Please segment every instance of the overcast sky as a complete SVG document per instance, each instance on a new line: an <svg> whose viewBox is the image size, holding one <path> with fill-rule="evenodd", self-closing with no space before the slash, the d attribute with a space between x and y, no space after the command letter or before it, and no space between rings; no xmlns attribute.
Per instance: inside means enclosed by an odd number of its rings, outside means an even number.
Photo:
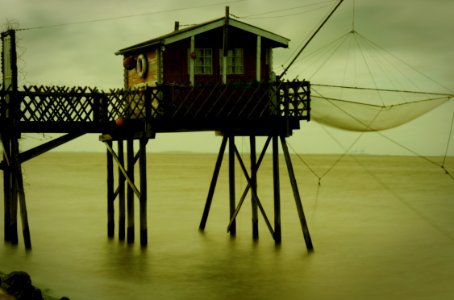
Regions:
<svg viewBox="0 0 454 300"><path fill-rule="evenodd" d="M337 1L305 0L244 0L240 1L200 0L187 1L179 0L162 1L146 0L39 0L0 0L0 25L4 30L8 23L26 30L17 32L18 41L20 84L32 84L94 86L104 89L122 87L123 76L122 58L114 55L115 51L125 47L172 31L175 20L184 25L198 23L224 16L225 5L229 5L231 14L242 17L241 21L272 31L290 39L290 48L275 51L275 70L287 64L294 54L334 6ZM454 39L452 35L454 28L454 0L346 0L313 41L302 57L309 56L320 47L338 38L354 29L364 37L386 50L384 54L399 57L425 76L413 71L400 71L417 86L436 91L454 93ZM454 109L453 100L414 122L382 133L416 152L425 155L444 155ZM288 141L298 152L323 153L343 152L360 135L321 126L315 122L305 123ZM160 134L150 145L150 149L180 151L217 151L221 139L212 133ZM348 61L348 56L336 55L318 71L316 76L307 73L304 61L299 60L289 71L289 77L307 78L316 83L342 84L346 82L335 82L336 77L345 79L346 75L329 68L338 63ZM352 148L353 153L412 154L375 133L363 134ZM95 134L67 144L61 149L82 151L104 149ZM25 144L37 141L35 136L26 136ZM450 155L454 155L454 144L450 148Z"/></svg>

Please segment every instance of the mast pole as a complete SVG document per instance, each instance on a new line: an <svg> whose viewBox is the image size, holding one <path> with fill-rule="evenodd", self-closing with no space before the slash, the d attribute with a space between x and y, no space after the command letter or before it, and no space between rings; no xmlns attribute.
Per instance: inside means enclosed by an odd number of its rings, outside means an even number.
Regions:
<svg viewBox="0 0 454 300"><path fill-rule="evenodd" d="M297 54L289 64L279 76L279 78L281 78L286 74L288 70L291 66L301 54L308 45L312 40L318 33L321 29L334 13L344 0L340 0L339 2L325 19L312 35L303 46Z"/></svg>

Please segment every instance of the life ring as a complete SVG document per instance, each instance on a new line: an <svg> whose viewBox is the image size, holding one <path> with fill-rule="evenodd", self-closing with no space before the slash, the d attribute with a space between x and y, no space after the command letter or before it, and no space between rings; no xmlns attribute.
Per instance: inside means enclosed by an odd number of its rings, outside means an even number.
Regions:
<svg viewBox="0 0 454 300"><path fill-rule="evenodd" d="M136 71L138 75L142 78L145 78L147 74L148 65L147 60L144 54L140 54L137 59L136 66Z"/></svg>

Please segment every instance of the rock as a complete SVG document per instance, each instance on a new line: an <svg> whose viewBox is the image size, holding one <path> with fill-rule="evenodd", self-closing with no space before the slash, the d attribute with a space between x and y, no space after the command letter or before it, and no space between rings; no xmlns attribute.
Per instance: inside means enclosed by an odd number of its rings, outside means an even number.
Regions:
<svg viewBox="0 0 454 300"><path fill-rule="evenodd" d="M41 291L33 286L30 276L27 272L17 271L6 274L2 274L0 282L0 288L7 292L8 294L12 296L17 300L43 300L43 297Z"/></svg>

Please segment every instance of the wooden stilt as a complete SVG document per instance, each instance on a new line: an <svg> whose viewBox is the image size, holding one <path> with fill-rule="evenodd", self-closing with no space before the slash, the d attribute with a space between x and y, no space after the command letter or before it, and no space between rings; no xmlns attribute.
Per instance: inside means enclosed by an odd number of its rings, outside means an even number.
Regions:
<svg viewBox="0 0 454 300"><path fill-rule="evenodd" d="M214 171L210 185L203 213L199 227L199 230L203 231L205 228L210 209L215 189L219 173L222 163L223 157L225 150L228 138L227 136L224 136L221 144L216 163Z"/></svg>
<svg viewBox="0 0 454 300"><path fill-rule="evenodd" d="M113 156L111 152L107 150L107 207L107 228L108 238L114 238L115 225L114 206L115 195L114 186L114 177ZM112 141L105 141L111 148L112 146Z"/></svg>
<svg viewBox="0 0 454 300"><path fill-rule="evenodd" d="M127 243L134 243L134 191L132 186L128 183L127 190ZM127 142L127 173L128 177L133 184L134 180L134 140L130 139Z"/></svg>
<svg viewBox="0 0 454 300"><path fill-rule="evenodd" d="M257 240L259 236L258 225L258 213L257 196L256 198L257 192L257 171L256 148L256 136L250 136L250 153L251 175L251 186L252 194L251 198L252 208L252 235L254 240Z"/></svg>
<svg viewBox="0 0 454 300"><path fill-rule="evenodd" d="M29 228L28 217L25 198L25 194L23 182L22 172L20 164L16 166L17 168L16 176L17 176L16 180L18 187L17 187L19 198L20 209L22 229L25 248L29 251L32 247L31 242L30 230Z"/></svg>
<svg viewBox="0 0 454 300"><path fill-rule="evenodd" d="M236 219L232 218L235 214L236 199L235 192L236 194L235 185L235 138L232 134L229 138L229 212L230 222L228 231L232 237L236 235Z"/></svg>
<svg viewBox="0 0 454 300"><path fill-rule="evenodd" d="M14 245L18 245L18 226L17 222L18 208L18 189L17 178L14 171L16 168L16 163L13 158L14 154L12 147L11 148L10 165L11 169L10 174L11 194L10 209L10 225L9 223L10 231L10 243Z"/></svg>
<svg viewBox="0 0 454 300"><path fill-rule="evenodd" d="M313 246L310 235L303 208L300 196L298 189L297 183L292 164L286 141L284 136L280 137L284 155L292 188L299 217L302 229L303 234L308 252L313 252Z"/></svg>
<svg viewBox="0 0 454 300"><path fill-rule="evenodd" d="M260 200L255 190L251 188L251 193L254 193L253 197L254 197L258 207L270 232L274 237L274 231L263 207L261 204ZM252 186L251 178L248 174L247 170L239 152L235 146L235 153L241 168L249 186L253 187Z"/></svg>
<svg viewBox="0 0 454 300"><path fill-rule="evenodd" d="M5 242L11 242L11 232L10 228L11 218L11 213L12 191L12 181L10 169L9 165L4 168L3 173L4 200L4 238ZM4 161L7 161L7 155L5 152L3 156ZM7 151L5 143L3 145L4 151Z"/></svg>
<svg viewBox="0 0 454 300"><path fill-rule="evenodd" d="M230 231L230 227L235 223L235 220L239 212L248 193L251 188L250 180L244 167L244 164L241 159L238 152L235 147L232 151L237 154L239 163L242 168L248 183L243 193L235 210L233 215L231 216L229 224L226 231ZM268 137L263 148L259 158L257 161L256 166L256 172L258 172L258 170L265 155L270 142L271 142L271 137ZM267 221L266 215L264 214L265 221L270 229L270 231L273 235L274 237L273 230L270 225ZM256 203L258 204L258 208L261 208L260 203L258 199L256 191L252 192L256 194L255 198L257 199Z"/></svg>
<svg viewBox="0 0 454 300"><path fill-rule="evenodd" d="M146 246L148 242L147 221L147 177L146 154L146 145L149 139L140 139L140 155L139 159L140 177L140 197L139 201L140 205L140 242L142 247Z"/></svg>
<svg viewBox="0 0 454 300"><path fill-rule="evenodd" d="M273 172L273 178L274 200L274 239L276 244L281 244L281 219L280 196L280 189L279 166L279 151L278 147L279 145L278 136L274 135L272 139L272 150Z"/></svg>
<svg viewBox="0 0 454 300"><path fill-rule="evenodd" d="M125 186L126 180L124 175L121 171L119 166L118 177L118 186L119 208L119 240L124 242L126 236L125 232L126 222L126 217L125 194ZM118 155L119 165L124 166L124 145L123 140L118 140Z"/></svg>

